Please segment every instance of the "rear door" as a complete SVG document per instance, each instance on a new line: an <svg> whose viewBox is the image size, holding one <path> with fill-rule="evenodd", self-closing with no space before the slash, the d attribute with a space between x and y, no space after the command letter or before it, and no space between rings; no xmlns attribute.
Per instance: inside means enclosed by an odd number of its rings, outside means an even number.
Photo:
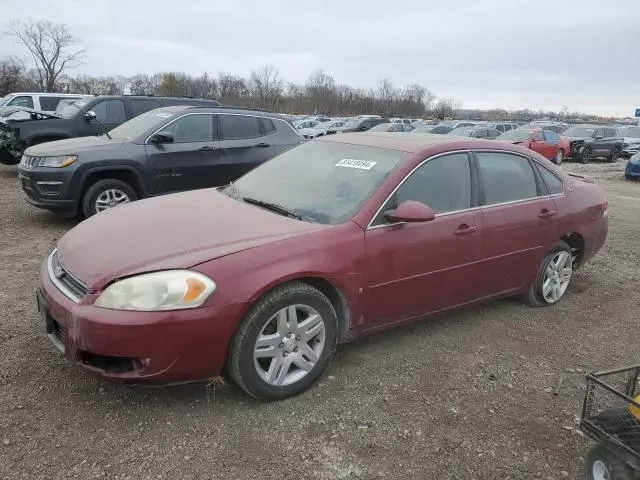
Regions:
<svg viewBox="0 0 640 480"><path fill-rule="evenodd" d="M560 141L558 135L554 131L544 129L543 134L544 138L547 145L547 152L544 156L549 159L554 159L555 156L560 148Z"/></svg>
<svg viewBox="0 0 640 480"><path fill-rule="evenodd" d="M607 147L608 141L605 135L605 128L596 128L593 134L594 139L592 145L592 155L597 157L606 156L610 153Z"/></svg>
<svg viewBox="0 0 640 480"><path fill-rule="evenodd" d="M216 158L216 181L218 185L223 185L235 180L262 163L276 155L276 149L274 144L273 129L273 122L261 122L257 116L242 114L218 114L218 126L219 148Z"/></svg>
<svg viewBox="0 0 640 480"><path fill-rule="evenodd" d="M171 134L174 139L173 143L159 145L147 142L146 146L148 165L154 180L154 194L162 194L215 186L220 184L215 182L218 150L218 143L215 139L214 134L216 128L214 115L210 113L187 113L166 125L161 131Z"/></svg>
<svg viewBox="0 0 640 480"><path fill-rule="evenodd" d="M556 206L533 167L532 161L525 156L504 152L478 151L476 155L482 207L481 207L483 274L483 296L490 296L523 288L534 278L541 261L544 256L558 239Z"/></svg>
<svg viewBox="0 0 640 480"><path fill-rule="evenodd" d="M480 218L479 212L475 208L475 179L471 172L469 156L465 153L454 153L430 159L415 170L381 208L379 213L365 233L365 247L367 258L367 273L366 322L371 325L397 321L465 303L477 297L479 283L484 282L479 273L481 261ZM408 199L428 204L436 213L436 218L431 222L408 224L392 224L384 216L384 212L395 208Z"/></svg>

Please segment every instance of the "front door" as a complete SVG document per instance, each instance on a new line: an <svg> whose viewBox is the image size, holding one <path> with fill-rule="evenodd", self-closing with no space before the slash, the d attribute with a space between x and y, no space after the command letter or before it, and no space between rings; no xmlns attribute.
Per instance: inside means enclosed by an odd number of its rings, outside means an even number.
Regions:
<svg viewBox="0 0 640 480"><path fill-rule="evenodd" d="M89 107L87 111L93 111L96 116L96 120L102 124L108 132L126 121L127 121L124 104L121 99L109 99L100 101ZM102 127L95 122L87 123L84 118L84 113L81 117L80 136L84 136L99 135L103 133Z"/></svg>
<svg viewBox="0 0 640 480"><path fill-rule="evenodd" d="M553 156L550 157L550 150L548 142L546 141L542 130L533 132L531 145L531 149L538 153L546 158L553 158Z"/></svg>
<svg viewBox="0 0 640 480"><path fill-rule="evenodd" d="M519 289L534 278L541 261L551 247L558 240L556 206L543 185L536 177L530 160L523 156L502 152L477 152L481 197L485 205L481 208L483 273L483 296L489 296Z"/></svg>
<svg viewBox="0 0 640 480"><path fill-rule="evenodd" d="M146 147L148 166L153 175L154 194L162 194L215 186L220 184L216 182L216 161L219 154L218 143L214 138L214 115L205 113L189 113L178 118L164 127L162 131L171 134L174 139L173 143L163 144L147 143Z"/></svg>
<svg viewBox="0 0 640 480"><path fill-rule="evenodd" d="M480 233L481 229L479 212L475 208L469 157L466 153L457 153L434 158L426 162L413 173L387 202L365 233L365 246L367 258L367 287L365 305L365 321L368 326L410 318L468 302L475 299L479 281L478 270L481 253ZM383 213L408 200L415 200L429 205L436 213L436 218L430 222L410 224L389 224Z"/></svg>
<svg viewBox="0 0 640 480"><path fill-rule="evenodd" d="M275 156L276 149L274 143L274 139L271 131L264 131L268 122L261 123L259 117L248 115L219 114L218 119L219 148L216 167L217 175L216 181L218 185L224 185L237 179L257 166Z"/></svg>

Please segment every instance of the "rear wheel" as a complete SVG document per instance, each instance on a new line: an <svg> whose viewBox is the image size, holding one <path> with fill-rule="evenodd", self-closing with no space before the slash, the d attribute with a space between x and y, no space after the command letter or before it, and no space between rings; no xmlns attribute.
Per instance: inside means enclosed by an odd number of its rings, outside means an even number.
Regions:
<svg viewBox="0 0 640 480"><path fill-rule="evenodd" d="M563 161L564 157L564 151L561 149L559 149L556 153L554 157L554 162L556 165L560 165Z"/></svg>
<svg viewBox="0 0 640 480"><path fill-rule="evenodd" d="M561 300L565 293L569 285L573 271L573 258L571 249L567 243L563 241L559 241L552 248L542 261L536 278L523 298L528 305L535 307L541 307L550 306Z"/></svg>
<svg viewBox="0 0 640 480"><path fill-rule="evenodd" d="M116 179L103 179L92 184L85 192L82 202L82 212L86 218L92 216L101 211L116 207L116 206L134 201L138 199L136 192L130 185L123 181Z"/></svg>
<svg viewBox="0 0 640 480"><path fill-rule="evenodd" d="M617 161L620 156L620 151L618 148L614 148L612 152L608 158L608 162L613 163L617 162Z"/></svg>
<svg viewBox="0 0 640 480"><path fill-rule="evenodd" d="M591 449L587 457L586 464L589 480L632 480L633 478L629 467L622 462L619 458L612 453L604 446L599 444Z"/></svg>

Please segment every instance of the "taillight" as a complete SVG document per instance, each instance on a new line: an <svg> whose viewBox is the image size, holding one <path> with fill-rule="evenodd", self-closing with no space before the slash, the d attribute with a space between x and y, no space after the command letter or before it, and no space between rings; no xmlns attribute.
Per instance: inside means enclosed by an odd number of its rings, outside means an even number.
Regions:
<svg viewBox="0 0 640 480"><path fill-rule="evenodd" d="M605 197L603 205L603 217L607 217L608 215L608 207L609 209L608 199Z"/></svg>

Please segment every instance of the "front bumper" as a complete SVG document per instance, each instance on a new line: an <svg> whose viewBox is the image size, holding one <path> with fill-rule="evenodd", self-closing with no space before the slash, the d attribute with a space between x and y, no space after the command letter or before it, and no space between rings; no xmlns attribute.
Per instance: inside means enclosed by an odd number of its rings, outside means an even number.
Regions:
<svg viewBox="0 0 640 480"><path fill-rule="evenodd" d="M110 310L92 306L98 295L88 293L77 303L63 294L52 282L46 260L41 270L41 279L38 291L38 303L43 326L55 346L62 351L68 360L78 365L94 376L136 383L168 384L209 378L219 375L225 366L228 346L238 320L244 310L245 304L232 304L177 311L157 312L133 312Z"/></svg>
<svg viewBox="0 0 640 480"><path fill-rule="evenodd" d="M26 196L26 201L35 207L45 209L56 212L73 214L77 213L78 203L70 183L70 171L56 171L53 169L36 169L32 170L24 169L19 167L18 174L18 179Z"/></svg>

